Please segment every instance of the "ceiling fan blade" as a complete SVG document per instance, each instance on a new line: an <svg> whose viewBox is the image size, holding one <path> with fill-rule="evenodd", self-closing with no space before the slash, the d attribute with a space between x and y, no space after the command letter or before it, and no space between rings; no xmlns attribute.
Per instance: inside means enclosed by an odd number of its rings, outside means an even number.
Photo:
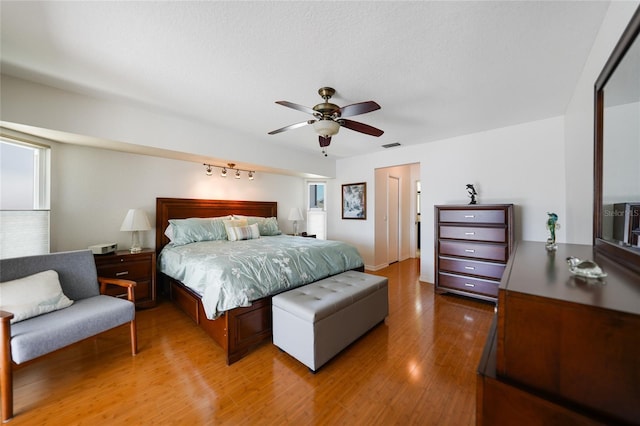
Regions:
<svg viewBox="0 0 640 426"><path fill-rule="evenodd" d="M385 133L381 130L371 126L358 122L346 119L340 119L339 122L341 126L355 131L378 137Z"/></svg>
<svg viewBox="0 0 640 426"><path fill-rule="evenodd" d="M319 143L322 148L329 146L331 141L331 136L327 137L321 136L319 136Z"/></svg>
<svg viewBox="0 0 640 426"><path fill-rule="evenodd" d="M270 132L267 134L271 135L298 128L303 127L303 126L312 124L317 120L309 120L307 121L306 121L290 125Z"/></svg>
<svg viewBox="0 0 640 426"><path fill-rule="evenodd" d="M362 114L370 112L377 110L381 108L376 102L372 101L362 102L348 105L340 108L341 117L348 117Z"/></svg>
<svg viewBox="0 0 640 426"><path fill-rule="evenodd" d="M284 106L304 112L308 113L309 114L314 115L317 113L312 108L301 105L286 101L276 101L277 104Z"/></svg>

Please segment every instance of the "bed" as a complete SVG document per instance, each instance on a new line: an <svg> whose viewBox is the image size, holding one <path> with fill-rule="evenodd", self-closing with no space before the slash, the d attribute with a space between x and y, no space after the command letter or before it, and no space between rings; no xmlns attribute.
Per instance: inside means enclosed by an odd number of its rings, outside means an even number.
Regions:
<svg viewBox="0 0 640 426"><path fill-rule="evenodd" d="M277 202L269 202L189 199L180 198L156 198L156 249L158 260L158 279L161 290L224 350L227 364L232 364L248 354L252 349L266 341L270 341L272 333L271 296L283 291L350 269L363 271L364 267L357 251L346 244L345 251L355 250L360 262L351 258L342 263L342 257L328 259L329 263L339 265L339 269L330 271L315 267L318 271L309 271L299 274L288 274L282 285L274 283L255 285L267 279L245 275L229 285L239 288L252 281L256 283L245 285L253 292L244 297L236 297L224 301L222 296L211 297L207 290L192 281L194 275L206 280L217 280L218 274L189 274L187 256L202 256L203 250L217 249L221 246L235 258L240 258L244 250L265 250L264 245L275 247L281 255L288 245L297 248L297 252L317 250L316 246L333 243L307 238L284 236L269 236L249 241L206 241L175 247L165 233L171 220L177 219L222 217L230 215L252 217L277 217ZM175 256L187 272L168 267L165 260ZM287 256L294 263L307 263L306 258ZM207 255L205 264L207 268L217 255ZM235 268L234 273L224 273L225 281L234 274L240 276ZM224 284L210 283L217 288ZM260 293L255 293L258 286ZM227 294L221 290L220 295Z"/></svg>

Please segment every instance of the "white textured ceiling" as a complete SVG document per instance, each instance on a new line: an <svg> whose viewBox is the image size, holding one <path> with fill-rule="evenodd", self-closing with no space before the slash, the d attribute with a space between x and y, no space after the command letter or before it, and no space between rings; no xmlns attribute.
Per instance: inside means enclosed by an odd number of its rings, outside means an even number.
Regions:
<svg viewBox="0 0 640 426"><path fill-rule="evenodd" d="M316 90L325 85L338 90L332 102L342 105L374 99L383 109L352 118L386 131L379 139L344 129L331 141L330 156L343 157L381 150L386 143L416 144L556 116L564 113L609 3L602 1L470 1L405 1L204 2L168 1L124 2L15 2L1 1L2 73L94 95L125 100L208 122L215 127L231 129L246 140L261 144L278 144L319 154L317 137L309 126L270 136L269 131L310 118L305 113L274 104L281 99L311 107L321 101Z"/></svg>

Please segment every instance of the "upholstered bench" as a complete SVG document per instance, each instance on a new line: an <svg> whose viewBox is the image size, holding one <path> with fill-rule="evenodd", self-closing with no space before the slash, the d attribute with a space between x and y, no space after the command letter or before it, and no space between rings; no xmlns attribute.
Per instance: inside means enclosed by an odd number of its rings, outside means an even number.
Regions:
<svg viewBox="0 0 640 426"><path fill-rule="evenodd" d="M273 320L273 343L278 347L300 361L314 372L346 347L379 323L383 321L388 314L388 280L384 277L353 271L348 271L277 295L272 298Z"/></svg>

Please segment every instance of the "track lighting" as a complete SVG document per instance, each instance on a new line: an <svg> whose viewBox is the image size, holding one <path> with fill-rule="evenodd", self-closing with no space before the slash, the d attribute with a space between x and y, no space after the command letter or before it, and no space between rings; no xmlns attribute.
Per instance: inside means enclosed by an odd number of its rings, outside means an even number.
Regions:
<svg viewBox="0 0 640 426"><path fill-rule="evenodd" d="M228 170L235 171L234 175L235 179L241 179L241 172L247 172L247 176L249 180L254 180L255 175L255 171L241 169L234 167L237 165L234 163L229 163L225 166L217 166L212 164L204 163L203 164L205 167L205 172L207 176L211 176L213 173L213 168L217 167L221 169L220 177L227 177Z"/></svg>

